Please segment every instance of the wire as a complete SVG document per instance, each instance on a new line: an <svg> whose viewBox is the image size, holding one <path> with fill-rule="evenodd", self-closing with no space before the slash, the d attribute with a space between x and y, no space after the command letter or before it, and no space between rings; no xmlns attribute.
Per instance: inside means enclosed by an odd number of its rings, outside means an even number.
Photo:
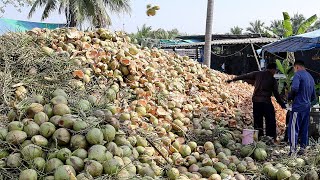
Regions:
<svg viewBox="0 0 320 180"><path fill-rule="evenodd" d="M236 54L241 52L249 46L250 44L246 45L245 47L238 51L232 54L224 56L216 54L213 52L211 52L212 54L218 57L230 57L236 55Z"/></svg>

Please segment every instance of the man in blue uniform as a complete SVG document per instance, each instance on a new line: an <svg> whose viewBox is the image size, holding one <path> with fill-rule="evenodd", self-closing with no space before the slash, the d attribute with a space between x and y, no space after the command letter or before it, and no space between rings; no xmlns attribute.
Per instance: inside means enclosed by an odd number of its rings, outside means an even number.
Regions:
<svg viewBox="0 0 320 180"><path fill-rule="evenodd" d="M293 100L292 106L292 110L290 118L288 131L288 135L290 146L290 155L296 152L297 148L297 145L299 134L301 134L300 149L298 155L304 154L305 149L308 144L308 137L309 119L311 104L312 101L316 98L314 85L315 86L314 80L310 74L306 70L303 61L295 61L294 66L295 75L294 75L290 94L289 92L288 100Z"/></svg>

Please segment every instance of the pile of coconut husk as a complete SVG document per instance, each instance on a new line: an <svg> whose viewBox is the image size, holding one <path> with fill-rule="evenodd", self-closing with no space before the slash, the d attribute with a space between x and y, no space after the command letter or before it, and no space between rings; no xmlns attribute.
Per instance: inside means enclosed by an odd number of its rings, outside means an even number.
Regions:
<svg viewBox="0 0 320 180"><path fill-rule="evenodd" d="M83 32L72 29L34 29L28 33L8 34L0 38L4 45L0 47L1 72L7 76L0 86L2 94L0 101L3 108L2 115L7 125L2 126L0 139L4 145L1 150L1 174L10 179L13 175L36 174L37 178L58 179L59 174L85 179L100 178L113 178L126 179L136 177L147 178L196 179L204 178L215 179L230 177L234 179L255 178L260 175L273 176L261 171L263 162L272 160L274 149L270 149L263 141L250 146L241 145L242 129L252 126L252 107L251 98L253 87L243 82L228 84L224 82L232 77L210 69L191 59L157 49L143 48L131 42L130 38L121 32L114 32L104 29L87 32ZM51 134L44 134L41 130L30 131L31 126L36 129L44 124L55 129ZM56 166L45 168L34 166L35 160L43 162L47 167L50 159L55 159ZM277 173L289 178L294 172L287 168ZM91 156L79 154L74 146L75 142L79 146ZM278 119L284 112L276 104ZM30 156L30 148L35 149L40 153ZM88 137L99 137L97 143ZM283 127L282 118L278 123L278 127ZM99 157L91 153L92 149L96 150ZM114 128L111 134L105 133ZM109 166L117 167L110 170ZM90 171L96 168L100 171ZM72 163L75 159L77 163Z"/></svg>

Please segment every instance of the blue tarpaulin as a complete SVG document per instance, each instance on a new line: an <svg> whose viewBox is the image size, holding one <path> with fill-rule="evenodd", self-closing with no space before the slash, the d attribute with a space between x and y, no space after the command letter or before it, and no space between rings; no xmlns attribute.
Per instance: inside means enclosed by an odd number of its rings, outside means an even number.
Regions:
<svg viewBox="0 0 320 180"><path fill-rule="evenodd" d="M45 28L52 29L64 27L66 26L66 24L62 24L46 23L33 22L16 20L8 19L4 18L0 18L0 34L3 34L7 32L22 32L30 30L34 28Z"/></svg>
<svg viewBox="0 0 320 180"><path fill-rule="evenodd" d="M314 31L303 34L298 35L289 37L272 43L264 46L262 47L262 51L265 52L266 51L271 53L282 52L292 52L303 51L312 49L316 48L320 48L320 29L315 31Z"/></svg>

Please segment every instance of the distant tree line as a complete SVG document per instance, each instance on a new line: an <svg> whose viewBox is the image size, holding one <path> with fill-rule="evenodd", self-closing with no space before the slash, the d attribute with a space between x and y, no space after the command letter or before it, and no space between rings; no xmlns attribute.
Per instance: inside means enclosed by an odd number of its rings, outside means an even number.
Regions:
<svg viewBox="0 0 320 180"><path fill-rule="evenodd" d="M244 34L257 34L273 36L282 37L287 37L292 35L301 34L302 30L304 32L314 31L312 30L320 29L320 19L319 21L316 15L310 16L312 17L306 18L303 14L295 13L291 19L288 13L284 12L284 19L282 20L272 20L269 26L266 25L266 23L260 20L256 20L252 22L250 22L248 27L244 28L237 26L232 27L230 30L229 34L239 35ZM289 25L287 24L290 23L291 29L285 24ZM288 32L291 31L290 35L289 35L285 33Z"/></svg>

